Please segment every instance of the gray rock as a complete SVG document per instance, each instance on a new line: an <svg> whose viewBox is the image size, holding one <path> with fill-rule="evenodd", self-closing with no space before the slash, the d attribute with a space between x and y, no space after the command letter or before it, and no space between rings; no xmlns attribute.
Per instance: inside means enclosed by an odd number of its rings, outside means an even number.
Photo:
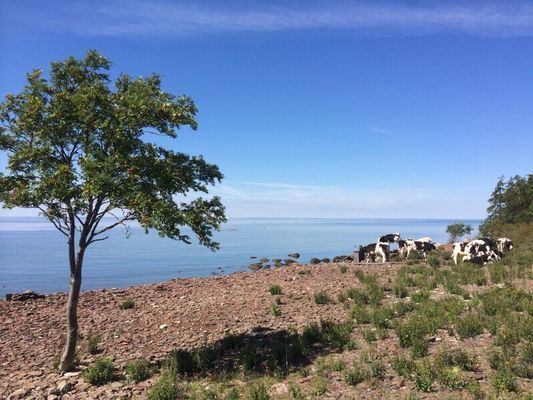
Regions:
<svg viewBox="0 0 533 400"><path fill-rule="evenodd" d="M317 258L314 257L310 259L310 264L314 264L312 265L318 264L322 261L321 260Z"/></svg>
<svg viewBox="0 0 533 400"><path fill-rule="evenodd" d="M298 253L289 253L288 255L289 257L298 259L300 256L300 254Z"/></svg>

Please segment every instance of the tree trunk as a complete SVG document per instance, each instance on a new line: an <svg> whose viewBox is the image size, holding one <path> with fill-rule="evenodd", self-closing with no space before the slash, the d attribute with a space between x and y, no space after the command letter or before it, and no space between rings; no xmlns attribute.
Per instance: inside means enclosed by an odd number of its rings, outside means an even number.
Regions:
<svg viewBox="0 0 533 400"><path fill-rule="evenodd" d="M71 270L70 279L70 286L67 305L67 337L65 346L60 363L60 370L64 372L73 370L75 366L75 357L78 334L77 310L82 278L82 267L85 248L81 246L79 247L77 257L74 259L74 242L69 240L70 270Z"/></svg>

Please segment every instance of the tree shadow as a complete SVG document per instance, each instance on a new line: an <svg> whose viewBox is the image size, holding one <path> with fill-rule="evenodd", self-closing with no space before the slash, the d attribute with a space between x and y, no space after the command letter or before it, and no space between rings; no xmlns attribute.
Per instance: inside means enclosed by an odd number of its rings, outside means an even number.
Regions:
<svg viewBox="0 0 533 400"><path fill-rule="evenodd" d="M180 375L191 376L205 376L209 377L224 376L239 373L262 374L273 375L282 377L310 364L319 356L355 347L354 342L351 337L353 325L349 322L339 324L323 321L319 324L311 324L302 333L286 330L273 330L262 327L257 327L249 333L237 335L229 335L211 344L190 350L178 349L173 351L162 363L162 367Z"/></svg>

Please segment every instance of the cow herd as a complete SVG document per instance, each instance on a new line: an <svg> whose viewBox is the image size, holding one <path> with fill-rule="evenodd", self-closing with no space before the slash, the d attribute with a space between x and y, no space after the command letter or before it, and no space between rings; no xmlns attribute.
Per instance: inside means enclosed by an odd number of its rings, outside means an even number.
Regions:
<svg viewBox="0 0 533 400"><path fill-rule="evenodd" d="M413 251L426 260L428 253L437 249L437 245L429 237L425 237L415 240L410 238L402 240L399 233L392 233L380 237L376 243L372 243L365 246L360 246L356 254L359 261L374 262L378 259L383 263L389 261L392 254L397 253L400 258L409 258ZM469 262L481 265L498 260L505 256L513 247L512 241L507 238L491 239L483 238L453 244L452 258L455 264L459 262ZM397 250L391 251L390 247L395 242L398 246Z"/></svg>

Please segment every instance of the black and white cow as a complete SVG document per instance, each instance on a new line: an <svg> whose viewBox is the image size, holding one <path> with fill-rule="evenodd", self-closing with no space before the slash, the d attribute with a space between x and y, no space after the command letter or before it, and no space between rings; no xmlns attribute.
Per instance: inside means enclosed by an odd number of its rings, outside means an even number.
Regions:
<svg viewBox="0 0 533 400"><path fill-rule="evenodd" d="M390 259L390 247L389 243L379 242L377 243L372 243L365 246L360 246L359 251L359 260L365 260L366 263L375 262L377 257L379 257L383 263Z"/></svg>
<svg viewBox="0 0 533 400"><path fill-rule="evenodd" d="M398 233L393 233L389 234L382 236L378 239L378 243L391 243L398 242L400 239L400 234Z"/></svg>
<svg viewBox="0 0 533 400"><path fill-rule="evenodd" d="M430 242L426 241L410 240L406 240L406 257L408 258L410 254L414 251L426 258L428 253L432 251L436 250L436 245Z"/></svg>
<svg viewBox="0 0 533 400"><path fill-rule="evenodd" d="M496 245L501 257L507 255L514 246L513 247L513 242L508 238L498 238L496 241Z"/></svg>
<svg viewBox="0 0 533 400"><path fill-rule="evenodd" d="M459 256L462 256L462 261L481 265L501 259L502 253L498 248L498 243L496 240L488 238L480 238L468 242L456 243L454 245L452 256L456 265L457 265Z"/></svg>

